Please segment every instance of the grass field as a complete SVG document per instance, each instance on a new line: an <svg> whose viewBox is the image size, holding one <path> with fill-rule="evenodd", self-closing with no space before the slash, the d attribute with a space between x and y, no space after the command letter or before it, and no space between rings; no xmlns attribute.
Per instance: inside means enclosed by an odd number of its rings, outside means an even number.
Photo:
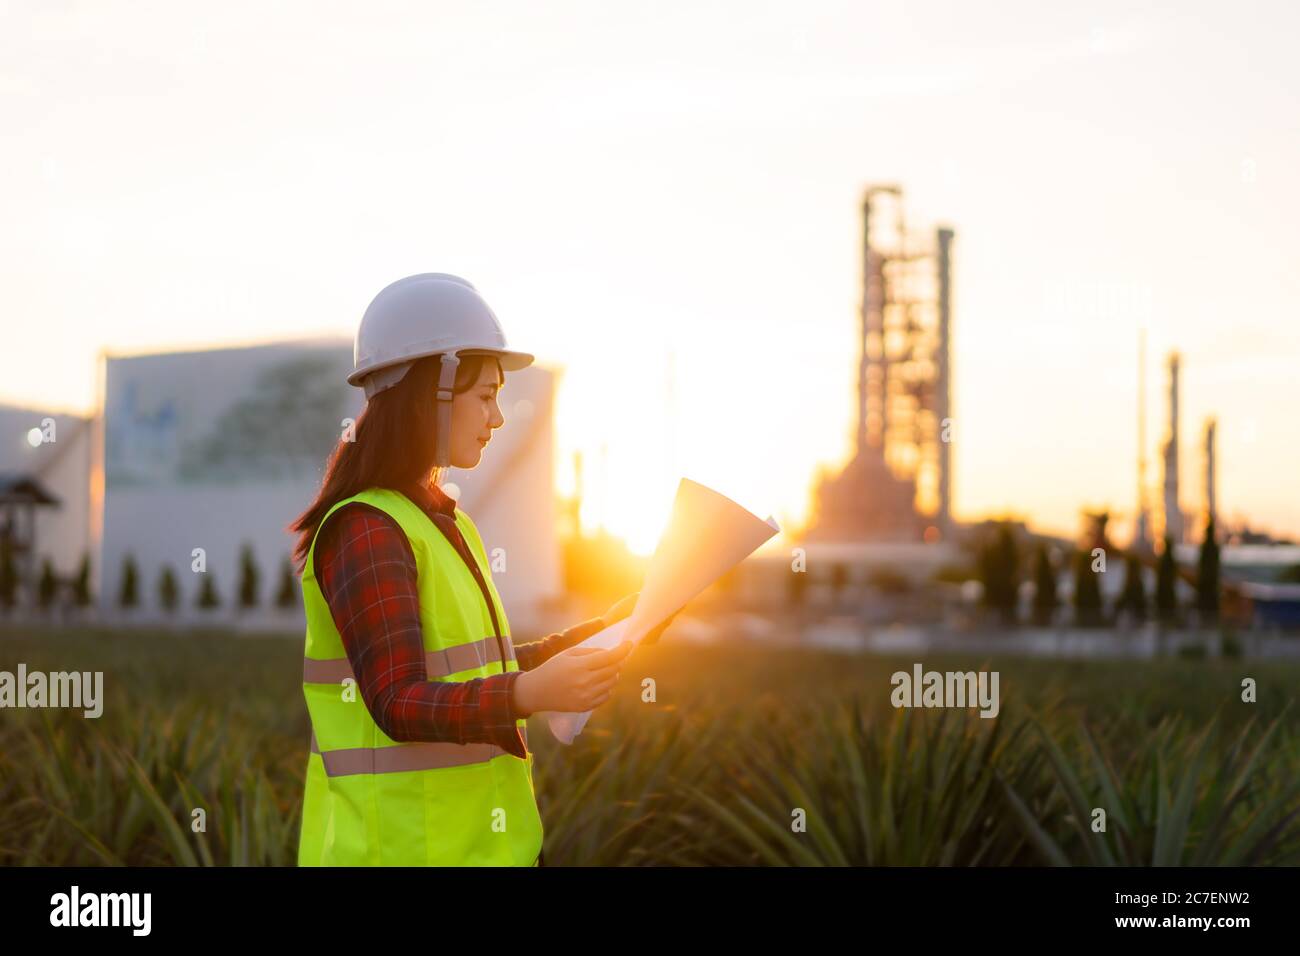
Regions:
<svg viewBox="0 0 1300 956"><path fill-rule="evenodd" d="M889 676L916 661L733 646L684 647L667 636L663 646L637 651L625 668L619 691L569 749L556 743L539 719L530 724L548 865L782 865L1300 864L1300 663L1168 659L1149 663L945 657L922 660L926 670L997 669L1003 705L997 719L981 719L975 710L894 710ZM104 671L104 713L96 720L65 710L0 710L0 864L293 865L309 727L301 692L301 645L298 641L213 634L28 633L0 631L0 669ZM1241 702L1242 677L1258 681L1258 703ZM657 681L657 702L640 702L643 677ZM206 812L206 833L190 830L194 807ZM1106 832L1092 831L1095 807L1106 810ZM799 809L807 820L804 833L791 827Z"/></svg>

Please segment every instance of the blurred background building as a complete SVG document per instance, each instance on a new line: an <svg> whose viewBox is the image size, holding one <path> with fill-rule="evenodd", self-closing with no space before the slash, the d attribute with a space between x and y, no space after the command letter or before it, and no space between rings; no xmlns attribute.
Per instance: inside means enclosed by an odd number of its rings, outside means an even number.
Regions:
<svg viewBox="0 0 1300 956"><path fill-rule="evenodd" d="M232 618L247 554L257 569L257 605L237 614L243 626L277 628L300 618L300 593L295 607L276 610L275 598L285 579L294 541L286 526L312 501L332 447L363 408L363 394L344 380L352 365L352 342L329 339L174 353L102 356L99 412L89 420L24 408L0 407L0 520L16 543L13 552L22 583L20 603L31 603L46 559L61 582L69 585L89 556L90 586L100 621L124 618L119 605L128 558L136 565L138 604L128 616L133 623L169 618L181 622ZM448 485L483 536L513 629L532 629L561 594L562 581L553 475L554 372L536 365L508 375L499 400L511 427L501 429L480 465L472 470L448 469ZM204 575L192 571L196 548L201 550L219 605L205 610L197 606ZM161 575L170 567L178 590L175 613L165 615L159 596ZM35 514L34 529L24 524L28 511Z"/></svg>

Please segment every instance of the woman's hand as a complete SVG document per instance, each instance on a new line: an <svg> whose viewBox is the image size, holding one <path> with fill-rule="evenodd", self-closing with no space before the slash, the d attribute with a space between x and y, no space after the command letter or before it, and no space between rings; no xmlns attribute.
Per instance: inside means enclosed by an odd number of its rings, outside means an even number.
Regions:
<svg viewBox="0 0 1300 956"><path fill-rule="evenodd" d="M619 645L609 650L590 647L572 647L552 657L536 668L523 672L514 684L513 704L522 717L541 711L580 712L592 710L607 701L618 678L620 666L632 648L631 641L624 641Z"/></svg>
<svg viewBox="0 0 1300 956"><path fill-rule="evenodd" d="M638 591L624 597L609 608L601 617L607 627L618 621L628 617L633 611L640 592Z"/></svg>
<svg viewBox="0 0 1300 956"><path fill-rule="evenodd" d="M602 616L606 627L631 615L639 596L639 591L624 597L609 608ZM675 618L676 614L680 612L680 608L644 636L641 645L654 644Z"/></svg>

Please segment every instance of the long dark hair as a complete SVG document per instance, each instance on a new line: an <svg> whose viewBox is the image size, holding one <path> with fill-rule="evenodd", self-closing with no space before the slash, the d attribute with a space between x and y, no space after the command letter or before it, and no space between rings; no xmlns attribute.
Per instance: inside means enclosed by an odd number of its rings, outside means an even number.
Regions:
<svg viewBox="0 0 1300 956"><path fill-rule="evenodd" d="M314 501L287 529L298 536L293 556L299 575L304 570L308 553L322 519L337 502L372 487L400 489L417 486L427 489L442 482L445 470L435 467L436 415L436 385L441 367L441 355L418 358L398 384L369 398L354 427L353 441L340 440L330 455L320 489ZM477 383L484 361L495 358L482 354L465 354L461 357L452 391L463 393Z"/></svg>

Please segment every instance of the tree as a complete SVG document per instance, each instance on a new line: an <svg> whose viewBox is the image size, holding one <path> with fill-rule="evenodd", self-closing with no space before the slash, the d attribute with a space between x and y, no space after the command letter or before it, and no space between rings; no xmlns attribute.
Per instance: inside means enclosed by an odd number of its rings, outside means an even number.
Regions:
<svg viewBox="0 0 1300 956"><path fill-rule="evenodd" d="M178 583L171 566L167 565L162 570L158 584L159 606L169 614L174 613L179 603L179 592Z"/></svg>
<svg viewBox="0 0 1300 956"><path fill-rule="evenodd" d="M44 612L48 612L53 606L57 597L59 586L59 582L50 560L46 557L42 563L42 569L37 591L38 606Z"/></svg>
<svg viewBox="0 0 1300 956"><path fill-rule="evenodd" d="M1090 551L1079 550L1076 555L1075 564L1075 582L1073 603L1075 610L1076 624L1081 627L1099 627L1103 624L1102 604L1097 574L1092 568L1092 555Z"/></svg>
<svg viewBox="0 0 1300 956"><path fill-rule="evenodd" d="M257 605L260 574L250 545L246 544L241 549L240 563L239 606L241 610L253 608Z"/></svg>
<svg viewBox="0 0 1300 956"><path fill-rule="evenodd" d="M848 567L843 562L834 562L831 567L829 586L832 601L837 602L847 587L849 579Z"/></svg>
<svg viewBox="0 0 1300 956"><path fill-rule="evenodd" d="M1056 573L1046 545L1040 543L1037 550L1034 582L1033 615L1035 624L1039 626L1047 626L1051 624L1056 610L1059 605L1059 599L1057 594Z"/></svg>
<svg viewBox="0 0 1300 956"><path fill-rule="evenodd" d="M1136 623L1145 620L1147 613L1147 599L1142 574L1142 563L1136 554L1130 553L1126 558L1124 586L1116 605L1116 611L1127 611Z"/></svg>
<svg viewBox="0 0 1300 956"><path fill-rule="evenodd" d="M118 602L120 608L127 609L134 608L138 603L138 575L136 563L132 555L128 553L124 559L123 570Z"/></svg>
<svg viewBox="0 0 1300 956"><path fill-rule="evenodd" d="M808 585L808 574L806 570L798 571L791 569L788 574L787 591L787 602L794 607L801 607L805 604Z"/></svg>
<svg viewBox="0 0 1300 956"><path fill-rule="evenodd" d="M203 572L201 586L196 604L199 608L207 610L218 607L220 603L218 594L215 587L212 572Z"/></svg>
<svg viewBox="0 0 1300 956"><path fill-rule="evenodd" d="M90 583L90 560L88 554L84 554L77 574L72 583L73 604L78 608L85 608L91 604Z"/></svg>
<svg viewBox="0 0 1300 956"><path fill-rule="evenodd" d="M869 581L872 587L884 595L899 595L909 593L912 588L911 580L903 573L892 567L882 566L872 570L869 575Z"/></svg>
<svg viewBox="0 0 1300 956"><path fill-rule="evenodd" d="M1220 557L1219 548L1215 536L1215 524L1212 516L1207 522L1205 536L1199 556L1197 580L1197 607L1202 624L1217 622L1220 606Z"/></svg>
<svg viewBox="0 0 1300 956"><path fill-rule="evenodd" d="M1155 603L1157 615L1162 624L1169 624L1175 621L1178 610L1176 590L1176 582L1177 570L1174 558L1172 537L1165 536L1163 549L1158 566Z"/></svg>
<svg viewBox="0 0 1300 956"><path fill-rule="evenodd" d="M8 535L0 536L0 605L6 612L12 609L16 603L18 578L16 564L14 559L12 540Z"/></svg>
<svg viewBox="0 0 1300 956"><path fill-rule="evenodd" d="M981 551L979 562L980 579L983 585L983 603L999 612L1004 623L1015 623L1018 597L1019 561L1016 543L1010 527L1005 524L1000 524L993 541Z"/></svg>
<svg viewBox="0 0 1300 956"><path fill-rule="evenodd" d="M282 563L280 584L275 603L279 609L287 609L297 608L297 585L292 565L289 559L285 558Z"/></svg>
<svg viewBox="0 0 1300 956"><path fill-rule="evenodd" d="M1109 521L1109 511L1089 512L1088 517L1093 521L1093 538L1090 548L1101 548L1106 551L1110 550L1109 544L1106 533L1106 529Z"/></svg>

